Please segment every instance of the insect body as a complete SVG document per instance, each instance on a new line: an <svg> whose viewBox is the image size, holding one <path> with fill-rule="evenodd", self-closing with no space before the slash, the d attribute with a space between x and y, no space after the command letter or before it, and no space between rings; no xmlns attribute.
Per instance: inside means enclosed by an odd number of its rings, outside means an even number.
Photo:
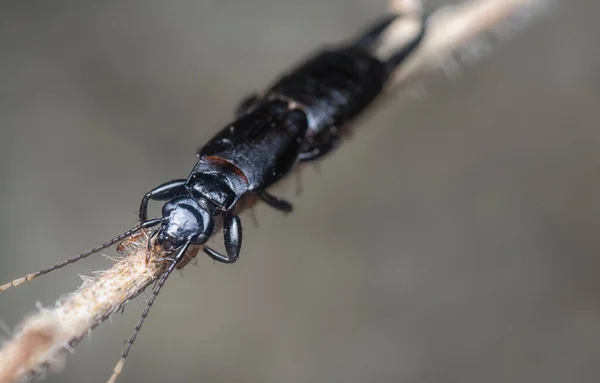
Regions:
<svg viewBox="0 0 600 383"><path fill-rule="evenodd" d="M404 48L384 62L371 54L373 47L382 33L398 16L387 17L349 45L336 49L322 51L282 77L262 95L252 95L239 106L237 112L239 119L222 130L198 152L199 160L188 179L171 181L158 187L145 195L140 208L140 220L145 223L148 200L171 200L164 206L162 226L156 233L158 244L169 251L187 244L204 244L211 235L214 226L212 217L222 215L227 257L205 245L204 251L217 262L232 263L238 259L242 238L240 219L231 213L237 201L248 193L255 193L270 206L284 212L290 212L293 205L268 193L266 189L289 173L297 162L316 160L331 151L339 142L340 129L361 112L380 94L391 73L418 45L425 34L424 22L418 35Z"/></svg>
<svg viewBox="0 0 600 383"><path fill-rule="evenodd" d="M272 101L256 108L222 130L198 152L199 160L187 179L171 181L152 190L144 196L140 209L140 221L146 223L148 200L169 200L164 206L161 227L155 232L157 243L167 251L178 250L187 243L201 246L212 235L215 216L222 216L225 241L226 256L206 246L203 250L214 260L229 264L237 260L240 251L242 236L240 220L232 212L237 202L248 193L255 193L272 206L284 211L291 211L291 206L267 193L265 189L285 176L295 165L306 135L308 125L305 113L284 101Z"/></svg>
<svg viewBox="0 0 600 383"><path fill-rule="evenodd" d="M386 17L350 44L333 49L324 49L276 81L262 96L253 95L239 106L238 112L242 113L271 100L283 100L301 105L307 116L309 127L303 149L299 157L299 161L308 161L316 159L328 153L339 143L339 135L343 127L362 112L382 91L390 75L419 45L425 34L425 19L422 20L421 28L417 36L402 49L383 62L372 54L379 41L381 35L398 16L394 15Z"/></svg>
<svg viewBox="0 0 600 383"><path fill-rule="evenodd" d="M267 189L286 176L300 162L312 161L322 157L337 146L345 124L357 116L380 94L393 71L418 47L425 34L425 22L423 18L419 33L405 46L383 61L372 54L388 26L397 19L398 15L386 17L353 41L340 47L321 51L277 80L263 93L250 96L239 105L235 121L226 126L198 151L198 161L187 178L167 182L147 192L141 202L139 212L140 223L128 231L97 247L50 267L0 286L0 292L80 260L133 236L144 229L151 229L148 245L149 252L154 243L166 252L174 254L172 261L160 278L111 378L116 378L149 310L169 275L182 260L191 245L204 245L213 234L216 219L221 220L224 233L225 255L205 245L203 251L214 260L225 263L233 263L239 258L242 242L242 230L240 220L234 213L236 205L247 195L256 195L268 205L282 212L292 212L292 204L268 193ZM148 219L148 205L151 200L164 202L161 218Z"/></svg>

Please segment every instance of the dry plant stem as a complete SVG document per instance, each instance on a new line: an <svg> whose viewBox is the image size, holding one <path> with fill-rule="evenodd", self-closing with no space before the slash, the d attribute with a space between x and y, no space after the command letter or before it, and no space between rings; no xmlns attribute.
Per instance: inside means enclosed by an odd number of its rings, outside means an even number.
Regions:
<svg viewBox="0 0 600 383"><path fill-rule="evenodd" d="M420 72L437 65L453 51L472 40L489 31L521 9L544 1L536 0L470 0L458 5L440 9L430 17L428 30L424 42L418 50L395 74L392 87L396 87ZM390 30L386 36L386 40L379 49L380 54L384 55L397 47L398 42L402 42L414 35L414 28L405 28L400 19ZM414 12L420 9L419 2L412 0L392 0L389 5L392 10L401 13Z"/></svg>
<svg viewBox="0 0 600 383"><path fill-rule="evenodd" d="M68 349L95 327L154 282L165 271L165 262L156 262L161 254L153 254L150 262L146 264L146 238L143 234L132 239L127 246L128 256L118 261L110 268L96 277L85 282L79 290L60 299L53 308L41 311L24 320L16 334L0 351L0 383L7 383L21 380L33 372L58 365ZM400 83L414 74L433 65L454 49L494 27L505 18L523 6L540 0L472 0L460 6L437 12L432 16L426 39L413 58L398 71L395 84ZM387 33L382 48L382 52L400 44L407 38L408 33L398 22L398 28ZM398 0L390 2L396 11L419 11L420 3L414 0ZM239 210L244 210L256 203L256 199L247 201ZM188 252L188 256L194 256L198 250Z"/></svg>
<svg viewBox="0 0 600 383"><path fill-rule="evenodd" d="M20 381L32 373L47 367L54 367L60 364L65 355L81 338L111 315L123 307L127 302L140 294L164 272L169 261L161 261L163 254L153 249L150 261L146 264L147 248L147 233L142 233L123 243L120 248L127 256L116 262L113 266L96 277L88 280L75 292L60 299L53 308L42 311L24 320L14 338L0 350L0 383L6 383ZM199 251L199 247L190 249L187 253L188 258L183 260L178 268L184 267ZM251 208L256 202L255 198L248 198L240 204L240 210Z"/></svg>
<svg viewBox="0 0 600 383"><path fill-rule="evenodd" d="M144 259L145 255L144 246L138 246L131 255L115 263L112 267L101 274L93 281L87 282L76 292L58 301L54 308L39 313L27 319L21 324L22 330L0 351L0 382L11 382L21 378L31 371L39 370L45 364L55 365L64 354L65 348L87 334L90 330L120 308L124 303L140 294L163 270L164 262L150 262L146 265Z"/></svg>

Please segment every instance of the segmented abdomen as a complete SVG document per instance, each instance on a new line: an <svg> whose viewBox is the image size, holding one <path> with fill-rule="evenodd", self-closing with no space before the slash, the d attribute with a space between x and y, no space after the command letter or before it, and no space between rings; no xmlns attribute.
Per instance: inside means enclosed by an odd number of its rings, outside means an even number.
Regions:
<svg viewBox="0 0 600 383"><path fill-rule="evenodd" d="M340 126L357 116L382 90L388 75L385 64L361 48L352 47L347 49L321 52L283 77L265 93L265 99L280 98L294 101L306 108L309 124L309 134L314 135L332 126Z"/></svg>

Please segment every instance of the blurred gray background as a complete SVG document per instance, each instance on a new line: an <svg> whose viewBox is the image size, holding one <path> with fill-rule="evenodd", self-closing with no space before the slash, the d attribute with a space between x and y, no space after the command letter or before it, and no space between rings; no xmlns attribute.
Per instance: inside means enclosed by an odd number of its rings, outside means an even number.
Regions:
<svg viewBox="0 0 600 383"><path fill-rule="evenodd" d="M302 174L303 195L296 197L293 179L283 194L294 201L297 210L287 218L263 206L256 208L259 229L246 214L242 259L233 266L218 265L205 257L168 281L125 366L121 382L597 382L600 378L600 140L598 121L600 94L599 2L572 0L534 22L516 38L494 45L493 53L452 80L440 73L423 78L428 94L421 100L398 94L357 125L355 137L322 163L318 172L309 166ZM186 176L195 162L195 149L230 120L237 100L261 87L316 46L350 36L385 10L385 1L212 1L48 2L3 2L0 6L0 124L1 128L0 277L1 283L56 262L102 242L134 224L141 194L165 180ZM49 375L48 382L105 382L145 303L141 297L82 342L61 373ZM80 285L79 275L110 267L111 261L99 256L1 295L0 318L12 328L40 302L46 305Z"/></svg>

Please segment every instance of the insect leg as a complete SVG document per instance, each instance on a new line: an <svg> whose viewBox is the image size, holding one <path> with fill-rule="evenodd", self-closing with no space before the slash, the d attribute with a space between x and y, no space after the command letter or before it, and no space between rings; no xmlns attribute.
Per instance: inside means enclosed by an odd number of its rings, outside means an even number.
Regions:
<svg viewBox="0 0 600 383"><path fill-rule="evenodd" d="M230 264L236 261L237 259L238 258L232 259L207 246L204 246L203 250L205 254L206 254L211 258L216 261L221 263Z"/></svg>
<svg viewBox="0 0 600 383"><path fill-rule="evenodd" d="M241 222L239 217L231 214L226 214L223 220L224 242L225 247L228 257L230 263L234 262L238 259L242 243L242 231Z"/></svg>
<svg viewBox="0 0 600 383"><path fill-rule="evenodd" d="M334 129L324 132L316 137L314 141L310 146L308 150L300 153L298 157L299 161L306 162L316 160L327 154L334 149L339 145L340 141L339 133Z"/></svg>
<svg viewBox="0 0 600 383"><path fill-rule="evenodd" d="M293 205L285 200L275 196L265 191L261 191L263 192L258 193L259 198L269 206L284 213L290 213L293 209Z"/></svg>
<svg viewBox="0 0 600 383"><path fill-rule="evenodd" d="M148 203L150 200L161 201L169 200L185 193L185 187L187 180L183 179L175 180L164 183L146 193L143 198L141 202L139 212L139 217L141 223L147 220L147 215Z"/></svg>

